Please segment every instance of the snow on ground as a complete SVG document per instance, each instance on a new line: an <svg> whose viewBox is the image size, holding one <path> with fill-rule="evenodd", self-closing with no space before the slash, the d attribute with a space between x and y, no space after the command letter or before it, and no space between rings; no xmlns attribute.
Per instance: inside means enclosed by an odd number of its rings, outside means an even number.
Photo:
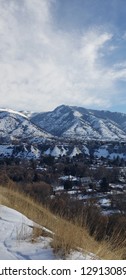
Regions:
<svg viewBox="0 0 126 280"><path fill-rule="evenodd" d="M58 255L54 254L53 249L50 245L52 238L47 236L40 236L35 238L33 235L33 228L38 227L42 228L48 233L53 233L46 229L36 224L25 216L15 210L2 205L0 205L0 260L55 260L62 259ZM72 251L66 258L67 259L79 260L88 259L93 259L96 257L91 253L85 253L81 250Z"/></svg>
<svg viewBox="0 0 126 280"><path fill-rule="evenodd" d="M105 159L106 158L109 156L109 152L107 151L106 147L102 147L100 148L96 151L94 152L94 156L97 156L99 159L102 155Z"/></svg>
<svg viewBox="0 0 126 280"><path fill-rule="evenodd" d="M125 160L126 156L122 153L113 153L115 152L111 153L109 157L110 159L114 159L115 157L115 160L118 156L121 160L122 159L124 158Z"/></svg>
<svg viewBox="0 0 126 280"><path fill-rule="evenodd" d="M46 259L56 259L56 257L53 253L53 251L49 244L50 242L50 238L48 237L39 237L36 241L32 242L33 238L33 227L37 226L36 224L20 213L12 209L2 205L0 205L0 259L3 260L14 260L21 259L19 260L25 259L29 260L36 259Z"/></svg>
<svg viewBox="0 0 126 280"><path fill-rule="evenodd" d="M105 158L109 157L109 158L113 160L117 158L118 157L121 159L125 159L126 157L126 155L123 153L119 153L115 152L111 153L108 151L108 147L105 145L106 146L102 146L94 152L94 156L95 156L99 158L102 156Z"/></svg>
<svg viewBox="0 0 126 280"><path fill-rule="evenodd" d="M107 198L103 198L99 200L100 205L104 207L108 207L111 206L111 200Z"/></svg>
<svg viewBox="0 0 126 280"><path fill-rule="evenodd" d="M0 145L0 156L4 156L3 155L6 157L7 156L12 156L13 151L13 147L15 146L11 145Z"/></svg>
<svg viewBox="0 0 126 280"><path fill-rule="evenodd" d="M84 254L82 250L79 248L79 249L75 251L71 251L68 257L66 258L69 260L91 260L89 259L94 260L92 259L96 260L96 255L95 255L92 253L86 252L86 254ZM97 259L99 259L98 256Z"/></svg>

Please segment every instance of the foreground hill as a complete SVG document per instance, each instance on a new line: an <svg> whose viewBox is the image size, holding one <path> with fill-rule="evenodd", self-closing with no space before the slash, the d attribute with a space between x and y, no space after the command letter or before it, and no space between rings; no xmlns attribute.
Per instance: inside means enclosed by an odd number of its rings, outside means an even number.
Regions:
<svg viewBox="0 0 126 280"><path fill-rule="evenodd" d="M56 256L54 255L52 250L49 244L50 239L46 237L42 237L36 238L36 243L35 241L33 229L38 229L42 231L42 227L41 227L37 225L19 212L18 212L11 208L5 207L7 206L0 205L1 218L0 221L0 226L2 229L0 233L0 260L8 260L37 259L56 259ZM46 230L48 236L48 232L45 228L45 232ZM33 243L33 239L34 237L34 241Z"/></svg>
<svg viewBox="0 0 126 280"><path fill-rule="evenodd" d="M0 259L84 259L125 259L125 241L119 233L117 237L115 233L110 241L105 239L97 242L94 237L89 235L89 229L85 226L82 225L82 219L74 222L66 220L57 212L57 216L49 210L48 207L45 207L31 197L17 190L18 185L14 185L10 182L8 188L6 184L4 187L0 186L0 229L1 227L0 236ZM101 226L103 227L106 216L102 217ZM114 229L120 230L121 228L119 223L119 228ZM96 214L94 217L96 223ZM117 245L113 247L114 243ZM92 220L90 216L92 226ZM93 209L92 216L94 211Z"/></svg>
<svg viewBox="0 0 126 280"><path fill-rule="evenodd" d="M92 110L74 106L67 106L63 105L58 107L53 111L51 112L39 113L30 117L33 123L55 136L83 140L83 139L90 140L94 139L99 140L106 140L110 141L117 140L126 140L126 114L117 113L113 113L108 111L104 111Z"/></svg>
<svg viewBox="0 0 126 280"><path fill-rule="evenodd" d="M76 238L78 238L78 244L80 244L79 229L62 219L53 215L46 209L42 206L40 204L34 203L33 199L31 199L22 194L13 191L9 189L0 187L0 229L1 227L0 236L0 260L47 260L70 259L82 260L89 259L97 259L96 255L86 250L78 248L76 249L73 248L76 243ZM73 243L70 243L71 249L70 251L65 251L65 254L63 254L64 239L65 237L66 243L71 241L68 239L67 241L67 236L69 237L69 233L71 234L73 228L77 231L71 239ZM90 242L89 249L92 245L92 251L97 244L83 229L83 237ZM61 238L61 247L59 247L59 242ZM57 246L57 242L58 244L58 251L54 248ZM52 230L47 229L47 224L51 229ZM63 230L61 235L61 230ZM78 233L78 236L75 235Z"/></svg>

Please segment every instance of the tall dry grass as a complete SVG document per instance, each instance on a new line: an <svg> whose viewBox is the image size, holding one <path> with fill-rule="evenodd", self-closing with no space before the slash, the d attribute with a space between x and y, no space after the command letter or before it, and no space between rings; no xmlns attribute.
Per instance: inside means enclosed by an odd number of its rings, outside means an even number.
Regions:
<svg viewBox="0 0 126 280"><path fill-rule="evenodd" d="M69 253L71 249L75 249L80 248L85 252L91 252L96 255L96 260L97 258L104 259L124 259L125 251L122 245L118 248L113 248L108 241L97 242L94 238L90 236L87 229L78 225L77 223L74 224L63 219L57 215L52 214L48 209L44 207L33 199L25 194L21 193L10 188L6 188L1 186L0 189L0 204L3 204L16 210L27 216L27 217L31 219L35 222L47 228L53 232L52 238L52 242L51 244L53 248L55 253L61 253L64 258Z"/></svg>

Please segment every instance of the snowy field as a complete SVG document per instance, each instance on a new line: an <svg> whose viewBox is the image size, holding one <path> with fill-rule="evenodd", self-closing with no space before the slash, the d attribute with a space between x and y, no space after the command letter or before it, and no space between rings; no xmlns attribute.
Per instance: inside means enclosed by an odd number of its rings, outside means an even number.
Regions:
<svg viewBox="0 0 126 280"><path fill-rule="evenodd" d="M47 237L51 232L44 228L36 224L25 216L18 212L12 209L2 205L0 205L0 260L57 260L62 258L54 254L53 249L50 244L52 237ZM83 253L81 249L80 250L72 251L65 259L74 260L95 259L97 258L91 253ZM46 236L40 236L35 238L33 234L33 229L37 227L47 232Z"/></svg>

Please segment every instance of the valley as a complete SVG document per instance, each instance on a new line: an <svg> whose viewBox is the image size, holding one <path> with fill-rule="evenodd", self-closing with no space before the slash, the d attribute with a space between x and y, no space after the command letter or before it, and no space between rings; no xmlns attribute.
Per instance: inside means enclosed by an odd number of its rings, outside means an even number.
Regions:
<svg viewBox="0 0 126 280"><path fill-rule="evenodd" d="M124 229L126 226L126 142L125 121L126 117L124 114L116 113L92 111L75 107L61 106L53 111L55 112L38 114L34 113L24 115L23 112L17 112L10 110L5 110L1 109L0 114L0 184L8 188L17 190L34 199L43 205L49 208L51 212L75 223L76 219L81 220L81 225L86 227L91 235L95 236L97 241L107 238L111 239L119 225L120 238L125 239ZM111 116L111 120L107 118Z"/></svg>

